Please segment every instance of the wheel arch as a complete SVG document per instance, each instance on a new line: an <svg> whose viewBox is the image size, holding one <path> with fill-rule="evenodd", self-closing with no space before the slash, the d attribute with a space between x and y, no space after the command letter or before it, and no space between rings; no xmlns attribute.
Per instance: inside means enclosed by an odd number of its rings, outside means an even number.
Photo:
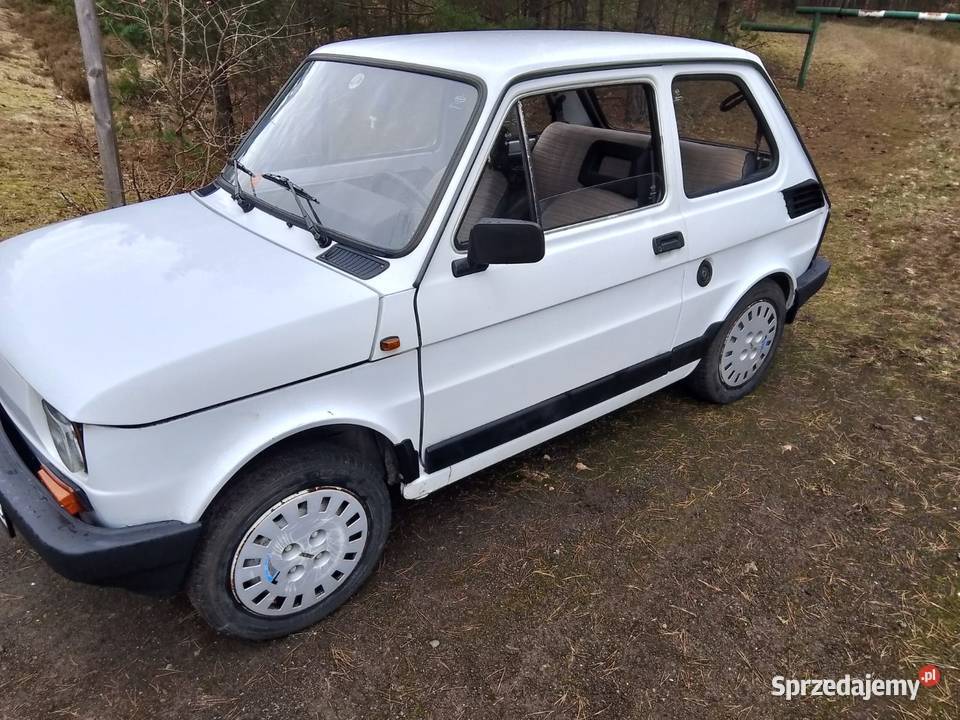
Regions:
<svg viewBox="0 0 960 720"><path fill-rule="evenodd" d="M419 475L419 461L417 451L411 439L391 438L384 428L353 419L331 419L327 422L321 422L294 427L251 450L233 469L207 497L203 506L203 517L207 514L221 496L251 467L283 454L295 452L304 445L316 443L328 443L359 452L373 459L383 467L383 481L390 486L415 480Z"/></svg>
<svg viewBox="0 0 960 720"><path fill-rule="evenodd" d="M724 298L722 302L717 303L711 322L724 322L731 312L750 291L762 282L770 280L776 283L784 293L785 305L789 309L794 298L795 280L788 269L781 267L776 267L757 274L754 279L746 280L737 284L724 294Z"/></svg>
<svg viewBox="0 0 960 720"><path fill-rule="evenodd" d="M785 270L779 270L769 274L750 287L752 288L767 279L772 280L777 283L784 293L785 304L788 309L793 303L794 293L796 284L795 279Z"/></svg>

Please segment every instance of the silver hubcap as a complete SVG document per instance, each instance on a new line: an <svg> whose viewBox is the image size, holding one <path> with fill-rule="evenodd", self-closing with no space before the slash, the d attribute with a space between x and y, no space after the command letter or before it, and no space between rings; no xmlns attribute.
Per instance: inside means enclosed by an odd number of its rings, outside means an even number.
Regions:
<svg viewBox="0 0 960 720"><path fill-rule="evenodd" d="M739 318L725 339L720 361L720 377L728 387L739 387L753 378L769 356L777 331L778 323L776 309L771 303L765 300L760 300L750 305Z"/></svg>
<svg viewBox="0 0 960 720"><path fill-rule="evenodd" d="M231 572L232 587L235 597L246 609L258 615L281 616L299 612L319 602L343 584L358 564L367 541L368 519L366 511L356 496L340 488L318 488L299 492L282 500L257 519L241 542L234 556Z"/></svg>

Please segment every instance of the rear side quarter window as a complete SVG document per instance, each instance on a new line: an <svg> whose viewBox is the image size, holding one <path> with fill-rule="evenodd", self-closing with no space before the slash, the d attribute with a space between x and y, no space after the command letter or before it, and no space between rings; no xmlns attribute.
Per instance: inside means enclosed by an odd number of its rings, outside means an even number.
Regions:
<svg viewBox="0 0 960 720"><path fill-rule="evenodd" d="M697 197L741 186L768 177L776 170L778 158L776 145L767 123L748 87L740 78L732 75L681 75L674 79L671 90L679 138L684 191L687 197Z"/></svg>

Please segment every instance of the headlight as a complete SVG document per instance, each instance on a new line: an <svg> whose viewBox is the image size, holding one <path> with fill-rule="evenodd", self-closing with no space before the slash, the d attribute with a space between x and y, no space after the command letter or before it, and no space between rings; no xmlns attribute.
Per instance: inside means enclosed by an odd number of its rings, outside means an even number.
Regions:
<svg viewBox="0 0 960 720"><path fill-rule="evenodd" d="M51 437L63 463L72 472L86 471L83 442L82 426L69 420L44 400L42 403Z"/></svg>

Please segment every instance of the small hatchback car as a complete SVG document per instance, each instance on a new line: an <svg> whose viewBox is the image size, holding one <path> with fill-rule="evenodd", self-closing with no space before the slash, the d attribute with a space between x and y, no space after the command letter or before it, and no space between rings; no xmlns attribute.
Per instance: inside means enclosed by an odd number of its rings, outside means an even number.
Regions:
<svg viewBox="0 0 960 720"><path fill-rule="evenodd" d="M218 631L254 640L281 636L315 623L351 597L379 562L391 522L391 485L415 499L681 379L705 400L727 404L754 390L769 369L785 326L828 276L829 262L817 254L830 211L820 180L776 90L756 56L731 47L698 41L617 33L511 31L391 37L333 43L309 56L241 144L215 183L200 190L58 224L0 243L0 501L4 526L23 535L56 570L71 579L159 594L185 589L200 614Z"/></svg>

